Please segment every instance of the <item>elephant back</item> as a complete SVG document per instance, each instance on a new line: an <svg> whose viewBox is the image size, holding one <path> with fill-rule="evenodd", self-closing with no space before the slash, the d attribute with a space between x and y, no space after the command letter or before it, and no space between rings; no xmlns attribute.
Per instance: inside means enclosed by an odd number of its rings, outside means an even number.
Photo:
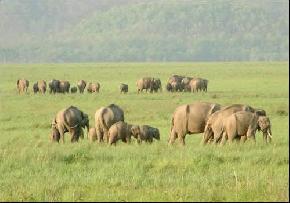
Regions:
<svg viewBox="0 0 290 203"><path fill-rule="evenodd" d="M64 118L64 121L65 125L69 127L70 128L75 128L80 126L81 125L82 117L82 113L77 107L71 106L65 110L63 114Z"/></svg>

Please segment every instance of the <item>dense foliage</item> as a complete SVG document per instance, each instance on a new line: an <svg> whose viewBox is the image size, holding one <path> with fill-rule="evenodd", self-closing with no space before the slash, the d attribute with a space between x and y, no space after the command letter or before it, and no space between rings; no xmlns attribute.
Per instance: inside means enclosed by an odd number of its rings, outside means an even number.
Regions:
<svg viewBox="0 0 290 203"><path fill-rule="evenodd" d="M201 0L195 1L131 1L127 0L119 1L38 1L33 0L25 1L0 1L0 36L0 62L58 62L99 61L224 61L247 60L289 60L289 2L284 0L272 1L230 1L226 0L213 2Z"/></svg>

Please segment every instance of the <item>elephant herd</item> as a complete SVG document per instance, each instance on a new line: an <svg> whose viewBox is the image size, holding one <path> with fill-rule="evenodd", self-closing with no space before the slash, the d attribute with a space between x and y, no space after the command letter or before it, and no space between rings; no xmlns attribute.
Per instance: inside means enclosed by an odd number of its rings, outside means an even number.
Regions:
<svg viewBox="0 0 290 203"><path fill-rule="evenodd" d="M168 92L195 92L202 91L207 92L208 80L202 78L181 76L177 75L173 75L169 78L165 87ZM70 82L65 80L59 80L53 79L48 83L49 93L75 93L78 91L83 94L86 87L88 93L99 93L100 89L100 83L96 82L95 83L89 82L88 84L85 80L81 80L77 82L76 86L71 86ZM160 78L148 77L144 77L137 80L136 84L138 94L144 90L151 93L155 92L162 91L162 86ZM40 80L33 84L33 93L40 93L45 94L47 89L47 84L45 80ZM18 79L17 82L17 87L18 93L27 92L29 85L29 81L25 79ZM121 83L119 87L120 93L127 93L129 89L127 84Z"/></svg>
<svg viewBox="0 0 290 203"><path fill-rule="evenodd" d="M51 134L50 136L52 141L57 141L62 140L64 143L64 133L69 132L71 135L71 142L75 142L79 140L80 137L84 138L83 128L87 128L87 137L91 142L98 141L99 143L106 142L110 145L116 145L117 140L120 140L126 143L130 143L132 135L140 145L142 141L151 143L155 139L160 140L160 134L158 129L147 125L135 125L129 124L125 122L124 111L118 106L114 104L110 104L109 106L99 108L95 113L95 127L90 128L89 122L88 115L77 108L78 107L71 106L65 109L60 110L53 119L51 124L52 128Z"/></svg>
<svg viewBox="0 0 290 203"><path fill-rule="evenodd" d="M90 82L87 85L87 82L83 80L78 81L76 86L71 86L69 81L52 79L48 84L49 92L54 94L57 93L76 93L78 89L80 93L84 93L85 88L87 88L87 92L90 93L94 93L94 92L98 93L100 90L100 85L98 82L94 83ZM36 93L40 93L45 94L47 89L47 84L45 80L40 80L33 84L33 92ZM17 80L17 87L18 93L28 92L27 91L27 90L29 86L29 81L25 79L21 79Z"/></svg>
<svg viewBox="0 0 290 203"><path fill-rule="evenodd" d="M255 141L255 135L257 130L263 132L263 137L266 143L271 142L272 136L270 119L266 115L266 110L254 108L250 106L241 104L235 104L227 106L221 106L220 104L204 102L194 102L196 103L182 105L176 108L172 116L170 132L168 142L171 146L177 138L181 144L185 146L185 135L192 134L203 133L202 144L215 143L220 143L222 146L227 141L232 142L236 140L240 142L244 142L248 139ZM71 135L71 142L75 142L84 137L83 128L87 128L87 138L92 142L97 141L100 143L105 142L111 145L116 145L116 142L120 140L126 143L130 143L133 136L140 145L141 141L152 143L153 139L160 140L160 134L159 129L148 125L135 125L125 122L124 111L118 106L112 103L106 107L102 107L96 110L95 115L95 127L90 128L88 115L77 108L73 106L60 110L53 119L51 125L52 127L50 136L52 141L60 141L64 142L64 133L69 132Z"/></svg>

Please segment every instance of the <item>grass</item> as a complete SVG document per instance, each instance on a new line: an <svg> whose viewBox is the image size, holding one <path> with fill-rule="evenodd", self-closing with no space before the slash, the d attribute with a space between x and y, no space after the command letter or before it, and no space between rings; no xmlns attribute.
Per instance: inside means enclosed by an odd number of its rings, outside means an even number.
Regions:
<svg viewBox="0 0 290 203"><path fill-rule="evenodd" d="M289 76L288 62L246 63L118 63L77 64L0 64L0 201L289 201L289 127L288 123L289 117ZM215 102L224 105L241 103L265 109L272 122L273 142L270 146L263 143L261 134L257 133L257 144L246 143L242 145L233 144L222 147L214 146L200 146L201 134L187 135L185 148L177 144L167 147L171 115L177 106L195 101ZM118 143L116 147L109 147L104 144L90 143L86 139L72 145L67 134L65 144L51 143L48 138L51 120L58 110L71 105L75 105L88 114L92 125L94 125L94 114L97 109L114 102L124 109L126 122L137 124L148 124L160 129L161 141L139 146L135 142L130 145ZM160 77L164 87L166 81L171 74L177 74L203 77L209 80L208 93L169 93L165 91L155 94L136 94L135 81L144 76ZM39 79L49 80L53 78L69 80L73 86L79 79L101 82L100 94L33 95L32 84ZM30 81L29 94L18 95L16 89L16 80L23 77ZM130 92L126 95L119 94L119 83L128 83Z"/></svg>

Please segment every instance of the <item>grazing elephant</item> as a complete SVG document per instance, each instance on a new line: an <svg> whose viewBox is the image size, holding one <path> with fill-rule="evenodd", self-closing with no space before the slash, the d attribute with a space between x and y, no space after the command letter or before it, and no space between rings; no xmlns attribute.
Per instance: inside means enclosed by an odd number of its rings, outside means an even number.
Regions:
<svg viewBox="0 0 290 203"><path fill-rule="evenodd" d="M93 142L98 139L97 138L96 128L92 127L94 128L91 128L89 129L88 138L91 142Z"/></svg>
<svg viewBox="0 0 290 203"><path fill-rule="evenodd" d="M46 81L42 80L41 80L37 82L38 87L38 91L41 93L45 94L47 86Z"/></svg>
<svg viewBox="0 0 290 203"><path fill-rule="evenodd" d="M90 82L87 87L87 92L91 93L96 92L98 93L100 88L100 84L98 82L94 83L92 83Z"/></svg>
<svg viewBox="0 0 290 203"><path fill-rule="evenodd" d="M143 91L143 89L145 89L147 93L148 89L150 92L154 83L153 82L153 78L149 77L145 77L143 78L142 78L138 80L137 80L136 84L137 88L137 91L138 93Z"/></svg>
<svg viewBox="0 0 290 203"><path fill-rule="evenodd" d="M49 89L49 93L54 93L54 94L58 92L60 92L60 80L53 79L49 82L49 86L48 84L50 91Z"/></svg>
<svg viewBox="0 0 290 203"><path fill-rule="evenodd" d="M38 87L38 83L36 83L38 82L34 83L33 88L34 95L35 94L39 91Z"/></svg>
<svg viewBox="0 0 290 203"><path fill-rule="evenodd" d="M171 130L169 138L169 144L173 144L177 136L179 140L182 145L185 145L185 138L186 134L193 134L200 133L204 132L204 129L208 119L210 115L217 111L221 109L221 105L213 103L201 102L196 102L192 104L188 104L177 107L173 114L171 122Z"/></svg>
<svg viewBox="0 0 290 203"><path fill-rule="evenodd" d="M227 139L231 143L234 139L244 137L244 141L249 138L254 140L255 142L255 135L257 130L263 132L263 137L265 142L271 142L272 136L270 119L268 117L264 116L260 116L254 113L249 112L245 111L240 111L238 112L233 114L229 116L224 120L223 127L223 132L221 144L224 144Z"/></svg>
<svg viewBox="0 0 290 203"><path fill-rule="evenodd" d="M19 94L23 92L27 92L27 90L29 86L29 81L25 79L18 79L17 82L17 89Z"/></svg>
<svg viewBox="0 0 290 203"><path fill-rule="evenodd" d="M123 93L121 92L126 93L128 92L128 85L126 84L122 84L124 83L120 84L120 93Z"/></svg>
<svg viewBox="0 0 290 203"><path fill-rule="evenodd" d="M161 93L162 89L161 80L158 78L153 78L150 85L150 92L158 92L159 89Z"/></svg>
<svg viewBox="0 0 290 203"><path fill-rule="evenodd" d="M71 87L70 92L72 93L76 93L77 91L77 87Z"/></svg>
<svg viewBox="0 0 290 203"><path fill-rule="evenodd" d="M206 124L204 132L203 141L204 144L208 143L208 141L214 139L215 144L216 143L219 142L222 136L223 128L223 123L226 118L234 113L241 111L245 111L255 113L255 109L250 106L241 104L234 104L222 108L221 110L214 113L210 116Z"/></svg>
<svg viewBox="0 0 290 203"><path fill-rule="evenodd" d="M181 86L182 85L184 91L186 92L190 92L191 91L190 82L193 78L191 77L184 77L181 82Z"/></svg>
<svg viewBox="0 0 290 203"><path fill-rule="evenodd" d="M89 122L88 115L79 110L77 107L71 106L69 108L59 111L53 119L52 122L52 132L51 134L52 140L56 140L54 138L58 136L56 136L59 132L59 139L57 140L62 139L63 144L64 142L64 133L68 131L71 135L71 142L75 142L79 140L79 137L83 137L83 133L82 128L87 128L87 132L89 129Z"/></svg>
<svg viewBox="0 0 290 203"><path fill-rule="evenodd" d="M78 80L77 86L79 90L80 93L84 93L84 90L86 86L86 81L82 80L80 80L79 82Z"/></svg>
<svg viewBox="0 0 290 203"><path fill-rule="evenodd" d="M132 126L131 131L132 131L132 135L136 138L138 143L140 144L143 141L151 143L153 142L153 138L157 140L160 140L160 134L158 129L147 125L143 125L139 126L135 125L136 126Z"/></svg>
<svg viewBox="0 0 290 203"><path fill-rule="evenodd" d="M178 82L175 81L171 83L172 91L173 92L174 92L181 91L179 92L183 91L182 84Z"/></svg>
<svg viewBox="0 0 290 203"><path fill-rule="evenodd" d="M69 81L61 80L59 84L59 92L64 93L69 93L70 88L70 84Z"/></svg>
<svg viewBox="0 0 290 203"><path fill-rule="evenodd" d="M98 139L98 142L102 142L104 139L108 142L109 141L108 132L110 127L115 123L119 121L124 121L124 111L118 106L114 104L110 104L110 105L106 107L102 107L96 111L95 116L95 126Z"/></svg>
<svg viewBox="0 0 290 203"><path fill-rule="evenodd" d="M119 140L121 140L126 143L130 143L131 141L131 136L133 135L132 130L132 125L125 123L127 122L119 121L112 125L109 129L108 135L109 137L109 143L110 145L115 144L116 146L116 142Z"/></svg>

